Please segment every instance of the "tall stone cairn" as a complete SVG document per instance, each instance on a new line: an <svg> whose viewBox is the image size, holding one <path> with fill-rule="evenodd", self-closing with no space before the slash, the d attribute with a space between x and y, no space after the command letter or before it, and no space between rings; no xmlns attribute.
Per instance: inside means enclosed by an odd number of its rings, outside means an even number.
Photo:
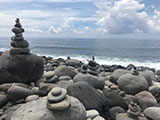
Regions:
<svg viewBox="0 0 160 120"><path fill-rule="evenodd" d="M24 29L23 29L19 19L18 17L15 21L16 23L14 26L14 28L12 30L13 33L15 33L15 36L11 37L12 42L11 43L12 48L10 49L10 53L11 55L24 54L28 54L30 53L29 44L26 40L25 41L22 33L24 32Z"/></svg>

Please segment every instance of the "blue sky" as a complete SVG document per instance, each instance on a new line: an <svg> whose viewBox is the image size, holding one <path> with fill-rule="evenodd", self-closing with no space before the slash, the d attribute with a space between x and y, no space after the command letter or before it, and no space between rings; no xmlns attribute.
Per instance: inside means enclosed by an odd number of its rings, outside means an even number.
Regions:
<svg viewBox="0 0 160 120"><path fill-rule="evenodd" d="M11 35L11 30L14 24L14 21L17 17L21 19L21 22L26 31L25 34L27 36L33 36L56 37L76 37L99 38L150 38L159 39L160 35L160 0L22 0L0 0L0 28L1 36Z"/></svg>

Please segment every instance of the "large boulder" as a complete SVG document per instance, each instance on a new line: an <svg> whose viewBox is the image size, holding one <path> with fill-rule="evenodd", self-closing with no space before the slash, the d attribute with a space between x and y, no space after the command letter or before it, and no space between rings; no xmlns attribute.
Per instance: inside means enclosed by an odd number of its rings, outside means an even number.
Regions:
<svg viewBox="0 0 160 120"><path fill-rule="evenodd" d="M152 94L150 92L146 91L143 91L135 95L139 104L142 109L144 109L148 107L151 107L159 105L158 104L156 100Z"/></svg>
<svg viewBox="0 0 160 120"><path fill-rule="evenodd" d="M86 118L86 111L83 105L79 101L79 100L73 97L70 98L71 105L67 110L63 111L50 111L47 107L46 102L47 104L47 99L48 98L44 97L37 100L33 101L32 101L23 105L15 111L12 115L11 120L85 120Z"/></svg>
<svg viewBox="0 0 160 120"><path fill-rule="evenodd" d="M110 81L114 83L116 83L119 77L125 74L130 73L130 71L128 70L122 69L118 69L116 70L111 74Z"/></svg>
<svg viewBox="0 0 160 120"><path fill-rule="evenodd" d="M7 98L6 94L2 93L0 93L0 108L4 106L8 101L8 96Z"/></svg>
<svg viewBox="0 0 160 120"><path fill-rule="evenodd" d="M38 55L32 54L24 54L10 55L10 53L9 51L5 51L0 58L0 85L1 83L14 82L29 83L38 79L42 76L44 67L43 68L43 63L42 58L37 56Z"/></svg>
<svg viewBox="0 0 160 120"><path fill-rule="evenodd" d="M60 77L63 76L70 76L72 79L77 73L77 72L70 68L64 65L60 65L62 66L59 66L54 70L55 74L56 75Z"/></svg>
<svg viewBox="0 0 160 120"><path fill-rule="evenodd" d="M145 115L152 120L160 120L160 107L149 107L145 109L144 112Z"/></svg>
<svg viewBox="0 0 160 120"><path fill-rule="evenodd" d="M89 74L85 74L79 73L73 78L73 82L77 82L84 81L91 84L94 88L99 89L103 89L105 85L105 81L103 80L101 80L97 77Z"/></svg>
<svg viewBox="0 0 160 120"><path fill-rule="evenodd" d="M156 81L155 73L153 71L149 70L146 70L140 73L145 77L147 81L149 86L153 85L152 84L152 81Z"/></svg>
<svg viewBox="0 0 160 120"><path fill-rule="evenodd" d="M71 85L67 88L68 94L71 96L73 96L77 98L82 102L86 109L87 110L95 109L96 110L103 116L106 109L107 107L108 109L108 102L104 96L102 95L104 94L102 94L95 89L94 90L93 86L86 82L79 82L75 83Z"/></svg>
<svg viewBox="0 0 160 120"><path fill-rule="evenodd" d="M146 80L141 74L135 75L131 73L127 73L129 74L122 75L117 81L119 88L129 94L135 94L139 92L144 91L149 89L148 84L148 82Z"/></svg>

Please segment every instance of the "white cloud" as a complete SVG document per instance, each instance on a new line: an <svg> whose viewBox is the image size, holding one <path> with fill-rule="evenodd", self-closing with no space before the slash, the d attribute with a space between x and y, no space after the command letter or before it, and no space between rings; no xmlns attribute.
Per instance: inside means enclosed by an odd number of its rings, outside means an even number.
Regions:
<svg viewBox="0 0 160 120"><path fill-rule="evenodd" d="M95 3L98 9L97 13L101 18L97 23L100 27L102 30L102 28L107 30L108 33L115 34L131 33L140 32L149 32L158 30L158 26L160 26L158 22L158 21L153 20L151 16L145 11L145 5L138 2L139 1L133 0L118 0L120 1L115 1L111 3L105 2L100 2ZM160 11L155 10L154 13L154 19L158 18L159 20Z"/></svg>
<svg viewBox="0 0 160 120"><path fill-rule="evenodd" d="M38 33L43 33L43 31L39 29L29 28L25 28L25 32Z"/></svg>
<svg viewBox="0 0 160 120"><path fill-rule="evenodd" d="M106 1L104 0L0 0L0 3L4 2L8 3L17 2L93 2Z"/></svg>
<svg viewBox="0 0 160 120"><path fill-rule="evenodd" d="M62 29L61 28L57 28L57 29L52 26L50 26L48 32L51 33L56 33L57 34L62 32Z"/></svg>

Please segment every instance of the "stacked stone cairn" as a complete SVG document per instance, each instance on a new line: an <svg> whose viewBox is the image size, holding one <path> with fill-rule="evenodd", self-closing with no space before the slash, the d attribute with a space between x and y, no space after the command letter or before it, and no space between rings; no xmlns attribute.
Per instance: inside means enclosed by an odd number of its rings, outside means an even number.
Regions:
<svg viewBox="0 0 160 120"><path fill-rule="evenodd" d="M47 97L47 108L52 111L62 111L67 110L70 106L71 105L70 98L67 94L67 93L66 89L57 87L56 87L52 89L49 93Z"/></svg>
<svg viewBox="0 0 160 120"><path fill-rule="evenodd" d="M91 75L96 75L97 76L98 75L97 68L96 64L95 59L93 59L89 61L88 66L88 73L93 74Z"/></svg>
<svg viewBox="0 0 160 120"><path fill-rule="evenodd" d="M13 34L14 32L15 34L16 35L11 38L12 41L11 44L12 48L10 49L10 53L11 55L24 54L29 54L30 50L29 47L29 43L25 40L24 39L23 34L22 34L24 31L24 29L23 29L19 19L18 17L15 21L17 23L13 26L15 27L12 29Z"/></svg>
<svg viewBox="0 0 160 120"><path fill-rule="evenodd" d="M135 103L131 103L129 106L129 108L127 112L128 117L135 119L138 119L139 117L139 115L141 111L140 107Z"/></svg>

